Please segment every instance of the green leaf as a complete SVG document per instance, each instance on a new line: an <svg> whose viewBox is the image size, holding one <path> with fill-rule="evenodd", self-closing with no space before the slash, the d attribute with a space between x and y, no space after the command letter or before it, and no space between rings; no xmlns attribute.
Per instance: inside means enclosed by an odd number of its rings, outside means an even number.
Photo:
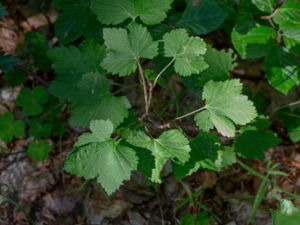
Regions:
<svg viewBox="0 0 300 225"><path fill-rule="evenodd" d="M81 135L78 139L78 140L74 146L77 147L78 147L91 143L104 142L108 139L109 139L114 130L114 128L112 122L108 120L97 120L91 122L90 127L91 133L85 133Z"/></svg>
<svg viewBox="0 0 300 225"><path fill-rule="evenodd" d="M12 141L15 136L16 138L24 136L25 133L24 132L25 126L23 121L19 120L14 121L14 118L12 113L6 113L0 116L0 128L1 126L0 133L0 139L6 143L8 143Z"/></svg>
<svg viewBox="0 0 300 225"><path fill-rule="evenodd" d="M220 171L222 169L232 165L236 163L237 162L237 158L235 152L233 151L235 150L230 147L225 147L224 150L222 150L218 151L218 158L215 162L215 165L217 169L217 171Z"/></svg>
<svg viewBox="0 0 300 225"><path fill-rule="evenodd" d="M49 156L49 154L51 150L51 145L49 145L48 141L44 140L40 140L42 141L37 141L30 143L27 150L27 154L29 155L31 159L38 162L41 161L47 160Z"/></svg>
<svg viewBox="0 0 300 225"><path fill-rule="evenodd" d="M272 213L272 224L275 225L298 225L300 220L300 209L295 207L291 202L287 200L283 200L281 203L281 209Z"/></svg>
<svg viewBox="0 0 300 225"><path fill-rule="evenodd" d="M102 185L105 191L109 194L115 192L124 181L130 178L131 172L137 169L138 159L135 153L135 151L128 147L121 145L119 141L116 141L110 138L113 131L113 124L109 121L91 121L90 127L93 133L84 134L80 137L79 142L75 143L76 148L72 150L65 162L65 170L74 175L88 179L96 178L98 183Z"/></svg>
<svg viewBox="0 0 300 225"><path fill-rule="evenodd" d="M150 150L155 159L155 167L152 171L151 181L158 183L161 183L160 173L167 161L170 160L175 161L182 164L188 161L189 157L190 148L188 139L178 130L170 130L164 132L156 139L151 138L144 133L140 131L131 133L127 140L132 145Z"/></svg>
<svg viewBox="0 0 300 225"><path fill-rule="evenodd" d="M266 75L270 84L276 89L280 91L285 94L286 94L293 88L299 84L300 70L299 63L293 54L286 49L284 49L278 46L273 48L268 54L264 64Z"/></svg>
<svg viewBox="0 0 300 225"><path fill-rule="evenodd" d="M164 41L164 52L166 57L172 57L175 59L175 63L174 67L176 72L183 76L189 76L193 74L198 74L202 71L206 69L208 66L203 57L206 51L206 44L201 38L197 37L189 37L187 31L183 29L176 29L165 35L163 39Z"/></svg>
<svg viewBox="0 0 300 225"><path fill-rule="evenodd" d="M296 142L300 141L300 111L296 109L294 110L281 110L279 113L279 118L281 119L283 127L287 129L287 132L289 137L293 143L298 143Z"/></svg>
<svg viewBox="0 0 300 225"><path fill-rule="evenodd" d="M299 1L293 0L287 0L281 7L277 9L276 13L274 15L273 20L278 24L282 34L284 40L287 41L287 39L292 40L298 42L299 45L300 41L300 5Z"/></svg>
<svg viewBox="0 0 300 225"><path fill-rule="evenodd" d="M264 12L268 13L272 13L274 9L274 5L276 4L276 0L251 0L253 4L255 4L258 9Z"/></svg>
<svg viewBox="0 0 300 225"><path fill-rule="evenodd" d="M36 86L36 87L32 89L32 90L26 87L22 89L16 101L16 104L21 107L27 116L34 116L38 115L43 112L43 106L48 100L48 94L42 86Z"/></svg>
<svg viewBox="0 0 300 225"><path fill-rule="evenodd" d="M46 36L38 32L30 32L25 34L25 42L28 53L32 56L34 63L35 66L43 71L47 72L50 69L51 63L46 54L49 49L48 40Z"/></svg>
<svg viewBox="0 0 300 225"><path fill-rule="evenodd" d="M220 148L219 143L220 141L218 137L210 133L202 132L200 132L190 143L191 149L189 161L184 164L185 165L181 165L174 163L172 164L173 170L173 171L178 179L180 179L188 175L190 175L194 172L199 169L201 161L205 161L209 160L213 162L217 159L218 155L218 151Z"/></svg>
<svg viewBox="0 0 300 225"><path fill-rule="evenodd" d="M205 84L206 83L211 80L218 81L223 81L229 78L230 72L236 65L235 61L237 56L234 54L232 49L228 49L227 51L223 50L218 50L207 45L207 50L204 56L204 61L210 66L199 74L201 76L195 75L188 77L184 77L183 80L184 85L190 90L197 94L197 95L201 95L202 89Z"/></svg>
<svg viewBox="0 0 300 225"><path fill-rule="evenodd" d="M108 25L112 24L115 25L121 23L130 18L134 22L138 16L145 24L151 25L157 24L164 20L167 16L166 14L171 7L172 0L152 0L148 1L140 0L91 0L91 8L95 13L98 17L98 20L102 23Z"/></svg>
<svg viewBox="0 0 300 225"><path fill-rule="evenodd" d="M207 125L206 122L204 126L202 122L205 118L209 120L214 126L223 136L232 137L235 135L235 125L244 125L248 123L252 120L257 116L256 110L251 101L249 101L247 96L241 94L242 90L242 85L239 80L235 79L221 82L210 81L205 84L203 92L203 97L206 101L205 110L199 113L195 118L196 122L200 129L207 131L211 128L211 124Z"/></svg>
<svg viewBox="0 0 300 225"><path fill-rule="evenodd" d="M151 59L157 56L158 52L158 43L153 41L151 36L147 29L140 25L135 23L128 25L128 33L126 29L118 28L105 28L103 31L105 43L108 49L108 52L105 58L101 64L104 69L113 74L118 74L121 76L125 76L135 72L137 68L137 64L136 60L140 58Z"/></svg>
<svg viewBox="0 0 300 225"><path fill-rule="evenodd" d="M38 118L33 118L35 119L31 119L28 123L29 127L29 135L37 139L45 138L49 138L51 135L52 129L52 125L50 122L46 121L44 121Z"/></svg>
<svg viewBox="0 0 300 225"><path fill-rule="evenodd" d="M76 127L87 127L92 120L96 120L101 119L105 120L109 119L113 123L115 127L119 126L128 115L128 110L131 106L127 98L125 97L116 97L111 94L108 89L109 85L106 79L96 73L89 73L84 75L82 79L78 84L78 90L75 98L73 102L72 107L71 124Z"/></svg>
<svg viewBox="0 0 300 225"><path fill-rule="evenodd" d="M202 75L198 77L201 85L202 86L207 82L210 80L218 81L222 81L228 79L229 77L230 71L233 70L236 65L235 61L236 59L236 54L235 56L232 49L226 50L228 51L222 50L220 51L216 49L209 46L208 46L205 54L204 57L205 62L210 66L200 74Z"/></svg>
<svg viewBox="0 0 300 225"><path fill-rule="evenodd" d="M208 0L198 1L188 0L187 6L181 18L177 24L179 26L191 30L195 34L199 35L206 34L216 29L221 26L221 25L225 20L227 16L227 12L219 6L216 2Z"/></svg>
<svg viewBox="0 0 300 225"><path fill-rule="evenodd" d="M101 68L99 64L103 60L105 53L105 49L94 41L90 40L86 41L77 48L73 46L69 47L63 47L57 48L50 50L48 54L53 64L52 66L55 71L57 75L54 81L50 84L49 91L54 95L64 100L71 100L77 96L78 90L78 82L81 81L83 75L87 73L98 72L101 76L105 77L104 72Z"/></svg>
<svg viewBox="0 0 300 225"><path fill-rule="evenodd" d="M266 55L274 42L275 45L276 32L272 27L264 26L254 27L249 29L245 32L240 31L240 30L239 26L243 26L238 24L238 25L233 31L231 35L232 41L235 48L243 59L248 58L258 58Z"/></svg>
<svg viewBox="0 0 300 225"><path fill-rule="evenodd" d="M257 131L251 130L250 130L243 133L238 137L236 138L235 143L235 151L240 153L241 155L251 159L258 159L263 160L265 151L270 148L275 147L281 142L280 140L274 132L270 131L256 130Z"/></svg>
<svg viewBox="0 0 300 225"><path fill-rule="evenodd" d="M14 86L19 85L26 81L27 80L26 73L25 75L22 71L15 69L13 69L9 71L4 74L4 78L5 84L8 84Z"/></svg>
<svg viewBox="0 0 300 225"><path fill-rule="evenodd" d="M55 24L55 33L58 38L60 44L64 45L72 42L76 40L82 36L89 36L90 29L89 27L92 23L94 31L101 33L101 24L97 21L96 17L92 12L90 8L90 2L85 0L78 0L74 1L70 0L61 0L56 2L53 6L61 10L61 12Z"/></svg>

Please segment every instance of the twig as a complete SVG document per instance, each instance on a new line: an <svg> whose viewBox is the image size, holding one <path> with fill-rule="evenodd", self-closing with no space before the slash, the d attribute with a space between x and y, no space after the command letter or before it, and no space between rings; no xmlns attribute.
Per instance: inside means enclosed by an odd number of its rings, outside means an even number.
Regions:
<svg viewBox="0 0 300 225"><path fill-rule="evenodd" d="M144 96L145 106L145 112L144 116L147 116L149 114L149 110L148 93L148 89L143 69L139 60L139 58L135 57L136 62L137 62L139 73L140 82L143 87Z"/></svg>
<svg viewBox="0 0 300 225"><path fill-rule="evenodd" d="M15 67L15 68L24 73L30 76L31 76L40 83L46 88L48 88L48 86L49 86L47 82L39 76L31 71L30 71L26 68L25 68L22 66L18 64L17 64L13 66Z"/></svg>
<svg viewBox="0 0 300 225"><path fill-rule="evenodd" d="M262 19L268 19L266 20L271 19L276 15L277 11L278 12L278 8L276 9L269 15L259 17Z"/></svg>
<svg viewBox="0 0 300 225"><path fill-rule="evenodd" d="M199 112L203 111L206 107L205 105L204 107L202 107L198 109L183 115L175 118L168 122L159 126L158 128L161 129L166 129L171 127L171 123L182 119L190 116Z"/></svg>

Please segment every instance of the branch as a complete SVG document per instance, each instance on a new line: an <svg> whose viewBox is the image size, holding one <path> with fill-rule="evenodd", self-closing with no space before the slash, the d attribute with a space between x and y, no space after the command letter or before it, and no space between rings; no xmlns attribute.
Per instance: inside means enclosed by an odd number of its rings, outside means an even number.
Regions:
<svg viewBox="0 0 300 225"><path fill-rule="evenodd" d="M149 110L148 91L147 83L146 82L144 73L143 69L139 60L139 58L135 57L136 62L137 62L139 73L139 78L140 82L143 87L144 96L145 106L145 112L144 116L148 115L149 114Z"/></svg>

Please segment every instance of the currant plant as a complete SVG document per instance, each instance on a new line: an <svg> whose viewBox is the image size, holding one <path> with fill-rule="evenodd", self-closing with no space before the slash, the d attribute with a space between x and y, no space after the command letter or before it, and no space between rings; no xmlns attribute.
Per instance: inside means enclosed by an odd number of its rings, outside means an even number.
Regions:
<svg viewBox="0 0 300 225"><path fill-rule="evenodd" d="M263 160L265 151L280 144L281 140L272 129L272 121L277 119L286 130L290 140L295 143L300 141L300 110L290 107L298 105L299 101L274 109L266 109L265 95L272 91L280 95L294 94L300 80L300 4L298 0L237 0L197 0L78 0L74 1L52 0L52 6L60 11L54 28L59 46L53 47L46 36L38 32L25 33L23 50L16 56L4 56L0 58L0 68L4 73L5 84L12 86L24 84L16 100L17 114L7 113L0 115L0 127L7 127L0 130L0 139L8 144L19 138L26 136L31 137L27 152L33 161L45 161L51 153L52 145L48 140L51 136L59 143L65 132L66 124L59 122L68 119L68 127L77 132L88 131L79 136L65 162L65 170L71 174L88 180L95 179L108 195L113 194L136 171L141 171L154 183L164 182L164 167L170 164L176 179L182 179L201 169L220 171L235 163L257 175L254 171L241 162L240 158ZM239 73L239 65L251 64L249 73L255 73L254 82L259 77L269 89L263 93L250 93L244 89L243 73ZM281 204L281 210L273 212L274 222L283 225L294 215L297 219L300 213L287 199L277 199ZM272 183L262 175L264 191ZM8 15L5 7L0 3L0 17ZM22 63L29 67L32 80L28 81L28 71L22 67ZM21 122L18 115L25 119Z"/></svg>
<svg viewBox="0 0 300 225"><path fill-rule="evenodd" d="M88 179L95 178L108 194L114 193L125 180L129 179L132 172L138 169L138 162L143 163L138 149L144 149L150 153L153 160L149 175L152 182L161 183L161 173L165 165L169 161L173 162L174 171L186 171L185 176L202 167L218 170L235 162L234 150L223 147L220 141L214 141L208 132L205 136L201 132L193 143L205 143L211 148L211 152L207 154L203 148L203 155L192 151L197 151L196 147L191 147L189 138L182 129L177 128L178 122L188 117L195 117L195 123L203 133L216 129L221 135L228 137L235 137L237 126L245 125L253 120L257 115L254 105L242 91L242 83L237 79L230 79L222 81L215 81L204 78L202 87L198 91L202 90L202 103L195 110L169 120L163 119L164 122L155 117L155 108L151 105L160 81L167 79L165 75L187 78L193 76L202 76L202 72L212 77L219 72L225 76L234 66L233 52L221 52L209 46L202 38L189 34L188 30L181 28L170 29L154 38L151 32L153 27L165 20L173 2L169 0L157 1L115 1L92 0L90 7L103 27L103 45L94 41L87 40L78 48L72 46L68 47L60 47L50 51L49 56L53 63L53 67L57 74L57 78L50 84L50 92L56 96L71 103L71 125L84 128L89 125L91 133L86 133L79 137L65 164L65 169L72 174ZM129 79L129 76L135 76L139 83L142 91L143 109L138 112L132 108L132 103L124 96L116 96L110 91L116 87L110 81L116 79ZM133 110L136 114L143 128L136 128L126 127L126 119ZM167 62L160 68L153 66L158 59ZM221 65L214 67L214 57L218 57ZM178 27L185 27L183 20L189 15L184 15ZM147 71L152 71L152 79L147 75ZM193 9L189 6L187 13ZM211 26L206 32L210 32Z"/></svg>

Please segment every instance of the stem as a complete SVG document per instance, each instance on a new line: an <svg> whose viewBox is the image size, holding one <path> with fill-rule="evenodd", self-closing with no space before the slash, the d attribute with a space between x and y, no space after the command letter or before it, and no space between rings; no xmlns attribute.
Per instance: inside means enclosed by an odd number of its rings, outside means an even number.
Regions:
<svg viewBox="0 0 300 225"><path fill-rule="evenodd" d="M156 86L158 81L160 77L172 64L175 60L176 59L174 56L173 58L160 72L156 77L153 83L154 84L150 84L149 91L148 105L150 109L152 97L153 95L153 91L155 87Z"/></svg>
<svg viewBox="0 0 300 225"><path fill-rule="evenodd" d="M173 58L161 71L157 76L154 81L152 88L153 89L154 89L158 81L158 80L163 73L169 68L176 59L174 56Z"/></svg>
<svg viewBox="0 0 300 225"><path fill-rule="evenodd" d="M202 107L198 109L186 114L179 117L176 117L173 121L181 120L182 119L190 116L199 112L203 111L206 107L204 107L206 106Z"/></svg>
<svg viewBox="0 0 300 225"><path fill-rule="evenodd" d="M190 116L196 113L203 111L206 107L204 106L200 108L191 112L186 114L179 117L177 117L170 121L159 126L157 127L160 129L165 129L170 128L171 121L172 122L174 122Z"/></svg>
<svg viewBox="0 0 300 225"><path fill-rule="evenodd" d="M136 62L137 62L139 73L140 83L142 84L143 88L144 95L145 107L145 115L148 115L149 114L149 110L148 93L147 86L145 78L143 69L139 60L139 58L135 57Z"/></svg>
<svg viewBox="0 0 300 225"><path fill-rule="evenodd" d="M281 109L289 107L292 107L300 104L300 100L297 101L293 102L292 102L278 107L274 109L272 113L276 112Z"/></svg>

